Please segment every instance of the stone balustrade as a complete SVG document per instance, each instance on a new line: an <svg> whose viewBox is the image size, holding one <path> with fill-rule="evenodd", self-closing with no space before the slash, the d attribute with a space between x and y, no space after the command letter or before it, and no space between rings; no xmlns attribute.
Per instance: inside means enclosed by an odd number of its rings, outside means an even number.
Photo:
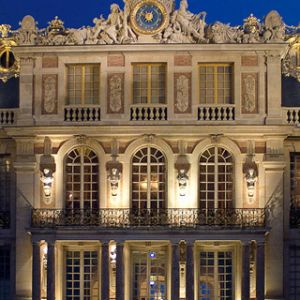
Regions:
<svg viewBox="0 0 300 300"><path fill-rule="evenodd" d="M18 109L0 109L0 125L6 126L7 125L14 125L16 123L17 119L17 113Z"/></svg>
<svg viewBox="0 0 300 300"><path fill-rule="evenodd" d="M101 111L100 106L89 106L85 107L75 106L66 106L64 110L64 121L69 122L97 122L101 120Z"/></svg>
<svg viewBox="0 0 300 300"><path fill-rule="evenodd" d="M300 123L300 107L292 107L286 108L288 107L283 107L283 122L284 124L295 125L299 125Z"/></svg>
<svg viewBox="0 0 300 300"><path fill-rule="evenodd" d="M235 119L235 105L233 104L206 104L202 105L199 105L198 110L198 121L234 121Z"/></svg>
<svg viewBox="0 0 300 300"><path fill-rule="evenodd" d="M159 105L153 105L146 104L142 105L132 105L130 109L130 120L133 121L167 121L168 117L167 110L167 106L158 104Z"/></svg>

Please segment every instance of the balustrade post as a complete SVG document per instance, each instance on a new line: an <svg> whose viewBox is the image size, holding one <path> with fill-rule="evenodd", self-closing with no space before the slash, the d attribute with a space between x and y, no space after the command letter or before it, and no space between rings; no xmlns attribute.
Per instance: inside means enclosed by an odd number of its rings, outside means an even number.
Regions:
<svg viewBox="0 0 300 300"><path fill-rule="evenodd" d="M179 262L179 243L177 242L174 244L172 244L172 270L171 293L171 299L173 300L177 300L179 299L180 291L180 283L179 278L180 272L179 267L180 269Z"/></svg>
<svg viewBox="0 0 300 300"><path fill-rule="evenodd" d="M249 300L250 298L250 243L252 242L246 241L242 243L242 300Z"/></svg>
<svg viewBox="0 0 300 300"><path fill-rule="evenodd" d="M47 300L55 300L55 242L53 241L47 241L48 246L47 263Z"/></svg>
<svg viewBox="0 0 300 300"><path fill-rule="evenodd" d="M124 300L124 265L123 256L124 244L120 242L117 242L116 249L116 294L116 300Z"/></svg>
<svg viewBox="0 0 300 300"><path fill-rule="evenodd" d="M105 241L105 242L102 243L102 249L101 254L102 252L101 267L101 299L104 300L109 300L109 289L110 285L109 274L109 243Z"/></svg>
<svg viewBox="0 0 300 300"><path fill-rule="evenodd" d="M33 241L35 242L32 242L32 288L32 300L40 300L41 298L41 259L40 246L40 242L38 241L39 242Z"/></svg>
<svg viewBox="0 0 300 300"><path fill-rule="evenodd" d="M194 300L194 250L194 244L190 242L187 242L186 245L186 286L185 284L186 292L186 300Z"/></svg>

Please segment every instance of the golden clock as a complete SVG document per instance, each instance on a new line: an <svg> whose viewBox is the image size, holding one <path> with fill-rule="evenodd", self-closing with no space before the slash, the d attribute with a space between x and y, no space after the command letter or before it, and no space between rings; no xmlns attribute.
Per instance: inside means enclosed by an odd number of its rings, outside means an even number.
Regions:
<svg viewBox="0 0 300 300"><path fill-rule="evenodd" d="M138 3L133 9L130 18L132 27L137 33L149 35L154 35L158 33L162 30L168 25L169 21L169 16L167 10L164 5L162 5L159 1L155 0L146 0Z"/></svg>

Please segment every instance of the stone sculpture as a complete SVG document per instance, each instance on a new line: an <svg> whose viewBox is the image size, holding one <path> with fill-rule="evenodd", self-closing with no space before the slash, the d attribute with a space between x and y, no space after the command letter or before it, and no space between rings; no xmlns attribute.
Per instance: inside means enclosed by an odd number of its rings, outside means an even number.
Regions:
<svg viewBox="0 0 300 300"><path fill-rule="evenodd" d="M284 42L286 31L286 26L283 22L281 16L275 11L271 11L266 17L262 25L258 19L252 15L245 19L242 26L232 26L218 22L208 26L206 24L206 12L201 12L198 14L194 14L188 10L188 0L181 0L179 8L175 11L175 1L169 0L159 0L170 16L170 22L157 34L153 38L153 42L160 43L244 43ZM138 43L140 33L135 33L131 27L130 21L130 17L134 10L133 7L138 4L140 0L123 0L124 4L124 10L121 9L118 4L112 4L110 13L107 19L102 16L93 20L94 26L84 26L77 29L64 27L64 22L57 17L49 22L48 28L38 29L34 18L30 16L25 16L20 24L21 27L15 31L8 28L6 35L11 36L16 40L19 45L73 45L96 44L129 44Z"/></svg>

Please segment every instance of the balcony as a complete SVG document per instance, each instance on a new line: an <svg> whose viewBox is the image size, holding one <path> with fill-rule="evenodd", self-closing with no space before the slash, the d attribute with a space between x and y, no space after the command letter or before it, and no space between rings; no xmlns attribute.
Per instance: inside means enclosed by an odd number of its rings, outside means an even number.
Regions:
<svg viewBox="0 0 300 300"><path fill-rule="evenodd" d="M198 229L203 227L210 228L243 228L247 229L264 228L266 225L266 209L173 209L142 209L138 210L130 209L108 209L86 210L52 209L32 209L32 215L31 224L32 228L41 228L76 227L95 227L116 229L133 228L141 229L151 227L160 229L164 228L168 229L172 228L185 229Z"/></svg>
<svg viewBox="0 0 300 300"><path fill-rule="evenodd" d="M10 226L10 212L8 211L0 211L0 229L8 229Z"/></svg>

